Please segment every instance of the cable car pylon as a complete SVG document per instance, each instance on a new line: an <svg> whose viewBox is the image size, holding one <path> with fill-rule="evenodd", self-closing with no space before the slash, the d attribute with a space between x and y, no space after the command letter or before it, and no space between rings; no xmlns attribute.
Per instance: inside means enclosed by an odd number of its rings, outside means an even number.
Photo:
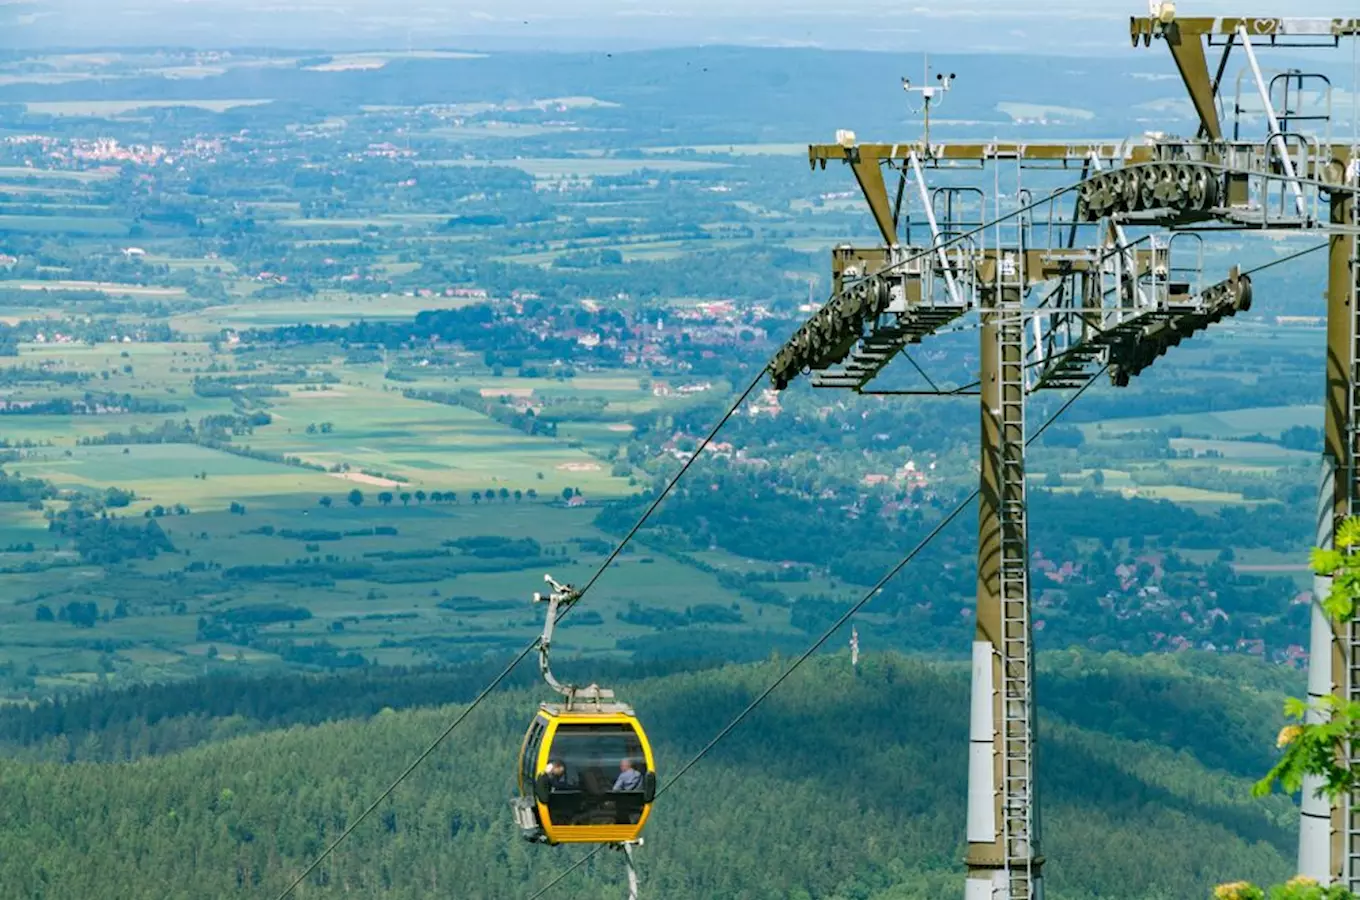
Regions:
<svg viewBox="0 0 1360 900"><path fill-rule="evenodd" d="M521 749L518 773L520 795L510 802L523 839L551 845L570 843L608 845L623 852L628 872L629 900L638 900L639 881L634 857L656 793L655 765L650 743L631 706L616 701L614 691L594 683L583 687L557 680L550 667L550 651L555 624L580 597L582 592L547 575L543 576L552 589L547 595L535 591L533 603L547 602L545 624L537 645L540 670L546 684L563 697L565 702L541 704L526 733Z"/></svg>

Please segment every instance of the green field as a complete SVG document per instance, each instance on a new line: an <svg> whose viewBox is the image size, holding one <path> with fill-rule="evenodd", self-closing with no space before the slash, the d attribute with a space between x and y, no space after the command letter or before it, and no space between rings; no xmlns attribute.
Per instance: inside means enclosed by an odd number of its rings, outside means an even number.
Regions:
<svg viewBox="0 0 1360 900"><path fill-rule="evenodd" d="M808 151L808 145L804 143L756 143L752 144L706 144L682 146L648 147L642 149L645 154L669 154L689 152L711 155L750 156L805 156Z"/></svg>
<svg viewBox="0 0 1360 900"><path fill-rule="evenodd" d="M47 291L91 291L108 294L148 297L176 297L183 296L185 292L183 288L97 282L64 280L44 281L16 281L0 279L0 290Z"/></svg>
<svg viewBox="0 0 1360 900"><path fill-rule="evenodd" d="M1260 433L1270 437L1278 437L1282 431L1295 426L1321 427L1323 416L1322 406L1260 407L1205 413L1181 415L1174 414L1147 418L1121 418L1081 426L1089 438L1101 434L1115 434L1138 431L1166 431L1173 427L1180 427L1186 434L1207 435L1221 439L1239 438Z"/></svg>
<svg viewBox="0 0 1360 900"><path fill-rule="evenodd" d="M566 486L577 487L589 495L616 495L631 492L625 480L611 477L605 464L551 439L530 437L510 430L464 408L404 399L398 394L343 384L334 390L294 394L271 409L276 423L256 431L252 447L293 455L328 467L343 462L410 478L410 487L473 490L489 485L557 492ZM333 421L338 425L332 434L305 434L306 424Z"/></svg>
<svg viewBox="0 0 1360 900"><path fill-rule="evenodd" d="M100 218L65 216L17 215L0 215L0 231L33 232L43 232L76 235L126 235L130 224L127 220L115 218Z"/></svg>
<svg viewBox="0 0 1360 900"><path fill-rule="evenodd" d="M1223 458L1238 463L1250 462L1284 464L1304 464L1316 459L1316 454L1306 451L1288 449L1278 445L1258 442L1223 440L1186 439L1172 439L1171 443L1172 449L1192 451L1197 457L1208 452L1218 453Z"/></svg>
<svg viewBox="0 0 1360 900"><path fill-rule="evenodd" d="M451 166L492 166L518 168L539 179L558 179L572 177L611 176L628 174L646 169L669 172L690 172L720 169L726 167L726 163L664 159L635 160L612 158L586 158L574 159L552 158L521 158L500 160L472 159L457 159L424 161L418 165Z"/></svg>
<svg viewBox="0 0 1360 900"><path fill-rule="evenodd" d="M88 183L109 180L117 177L116 171L108 170L96 170L44 169L15 166L0 166L0 181L23 179L48 180L67 180Z"/></svg>
<svg viewBox="0 0 1360 900"><path fill-rule="evenodd" d="M209 307L175 316L170 322L177 329L194 335L214 335L222 329L246 329L305 323L321 325L332 324L340 325L359 320L389 320L408 319L434 304L442 308L451 308L471 302L460 298L435 298L399 295L349 294L327 292L314 298L299 298L241 301L227 305Z"/></svg>
<svg viewBox="0 0 1360 900"><path fill-rule="evenodd" d="M251 363L250 374L287 373L267 402L272 421L232 440L231 447L294 457L328 472L191 444L86 445L81 440L232 411L230 399L196 395L194 377L231 371L244 362L228 347L216 353L205 343L25 345L18 360L28 368L103 375L85 385L185 405L185 412L121 412L97 415L11 415L6 419L6 439L37 442L5 467L12 475L47 479L60 490L130 490L136 498L112 514L134 524L153 514L175 550L113 569L86 561L51 533L41 510L16 510L0 526L0 660L37 677L48 690L107 680L171 677L193 673L206 654L256 667L287 664L271 650L198 639L199 618L218 610L273 602L305 606L311 619L260 629L261 639L327 643L379 663L406 664L462 658L518 641L541 625L527 601L546 569L561 577L585 579L614 539L593 529L594 508L563 508L562 489L577 489L590 505L631 494L636 488L612 473L609 457L629 433L628 417L662 404L634 373L585 374L573 379L495 377L481 367L421 370L417 382L391 383L380 364L342 365L322 353L303 365L286 353ZM716 578L638 544L592 592L604 620L570 627L571 643L583 652L617 653L617 641L653 634L654 626L623 623L614 616L630 602L681 612L693 604L715 603L766 629L789 630L787 609L760 607L717 583ZM558 439L526 435L466 408L404 398L404 387L442 390L477 389L486 397L508 396L545 404L560 398L604 398L604 421L564 422ZM276 316L293 321L346 321L370 314L412 312L429 298L390 298L406 306L393 310L383 298L331 296L314 301L263 302L198 313L206 337L212 315ZM237 566L291 566L325 557L373 565L372 574L336 578L320 590L306 590L307 577L234 581L216 573ZM544 554L484 571L449 557L444 541L486 535L537 539ZM128 613L88 629L34 620L39 605L52 609L92 601L105 617L117 606ZM83 389L37 383L19 388L22 399L70 396ZM737 572L767 567L714 551L707 564ZM315 385L293 383L297 367L339 375L340 383ZM787 596L836 590L820 582L779 584ZM360 534L380 525L394 534ZM357 508L347 498L356 489L363 499ZM22 566L50 566L39 576ZM221 569L193 570L199 560ZM599 545L582 553L580 539ZM112 640L120 649L100 652Z"/></svg>
<svg viewBox="0 0 1360 900"><path fill-rule="evenodd" d="M578 539L611 540L591 527L592 511L555 508L540 502L378 505L372 493L361 508L344 503L338 491L334 507L323 509L310 497L291 492L249 499L244 516L208 511L157 519L179 551L140 565L114 586L102 581L99 567L55 569L39 580L25 575L0 575L9 602L0 605L0 660L76 678L95 678L89 640L132 641L133 651L113 653L113 679L187 673L207 646L195 638L196 620L207 610L262 603L288 603L308 608L311 620L263 629L294 641L324 640L385 663L407 664L444 658L475 646L498 647L527 641L542 624L528 599L548 570L561 580L585 581L602 556L572 551ZM209 557L229 568L234 565L284 565L303 554L303 541L256 533L260 527L353 531L377 524L397 529L396 536L348 537L321 543L322 552L357 559L379 552L421 552L450 539L475 535L530 536L562 556L527 560L522 568L499 572L438 575L439 566L407 583L364 579L343 579L321 592L298 594L291 585L264 582L212 588L200 595L192 575L175 594L190 606L183 615L166 614L149 581L180 571L192 558ZM651 634L652 628L619 622L613 616L631 601L678 612L693 604L714 603L740 610L746 621L759 620L762 628L787 629L788 611L757 606L720 586L715 578L639 546L625 553L592 591L592 606L604 621L569 627L560 643L575 652L612 652L618 640ZM106 610L122 599L131 613L83 632L63 623L34 623L33 610L38 601L54 607L71 600L92 600ZM187 487L193 465L213 465L198 454L178 461L161 454L148 454L139 461L120 461L117 471L135 474L157 464ZM221 463L204 484L256 477L247 465ZM225 645L215 648L222 657L245 653L245 662L276 664L271 654ZM714 553L707 562L740 571L763 566ZM41 541L41 518L30 531L1 532L0 539ZM379 567L408 579L424 562L396 563ZM780 586L792 595L823 587L791 581ZM191 490L172 495L193 505Z"/></svg>

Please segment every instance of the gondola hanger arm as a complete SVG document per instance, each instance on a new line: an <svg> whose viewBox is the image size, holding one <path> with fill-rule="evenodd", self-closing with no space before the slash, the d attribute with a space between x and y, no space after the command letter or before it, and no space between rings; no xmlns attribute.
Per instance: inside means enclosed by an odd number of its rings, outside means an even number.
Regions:
<svg viewBox="0 0 1360 900"><path fill-rule="evenodd" d="M553 590L545 596L542 592L534 592L534 604L547 601L548 605L543 632L538 641L540 671L546 683L553 689L565 697L568 709L577 698L593 700L597 703L613 697L613 691L600 688L596 683L584 688L558 681L551 671L549 655L552 637L557 620L580 598L581 592L570 585L558 582L549 574L545 574L544 579Z"/></svg>

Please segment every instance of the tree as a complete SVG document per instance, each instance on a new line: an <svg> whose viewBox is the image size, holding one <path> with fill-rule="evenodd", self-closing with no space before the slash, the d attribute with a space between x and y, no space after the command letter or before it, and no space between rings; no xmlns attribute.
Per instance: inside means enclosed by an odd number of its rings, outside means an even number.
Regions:
<svg viewBox="0 0 1360 900"><path fill-rule="evenodd" d="M471 495L473 501L475 505L479 504L481 497L480 491L473 491Z"/></svg>
<svg viewBox="0 0 1360 900"><path fill-rule="evenodd" d="M1289 698L1283 707L1287 718L1298 720L1281 728L1276 745L1284 749L1281 758L1253 788L1255 796L1267 796L1278 783L1288 794L1302 789L1305 776L1318 776L1323 780L1318 792L1332 800L1355 791L1360 773L1344 764L1346 744L1360 739L1360 704L1334 696L1326 696L1313 708L1304 700ZM1313 548L1309 559L1316 575L1332 578L1331 587L1320 606L1342 634L1357 615L1360 598L1360 554L1351 552L1360 546L1360 516L1345 519L1336 530L1335 549ZM1355 900L1356 896L1339 884L1324 889L1311 879L1301 876L1270 890L1270 900ZM1227 900L1263 900L1267 895L1261 888L1245 881L1221 886L1217 893ZM1310 712L1317 714L1315 723L1306 720Z"/></svg>
<svg viewBox="0 0 1360 900"><path fill-rule="evenodd" d="M438 491L430 492L429 497L432 503L439 503L443 501L443 494ZM418 501L422 499L423 491L417 491L417 497Z"/></svg>
<svg viewBox="0 0 1360 900"><path fill-rule="evenodd" d="M409 492L401 492L399 497L404 506L408 506L412 498L412 494Z"/></svg>
<svg viewBox="0 0 1360 900"><path fill-rule="evenodd" d="M572 488L568 487L564 487L561 493L564 500L569 500L573 497L573 492Z"/></svg>
<svg viewBox="0 0 1360 900"><path fill-rule="evenodd" d="M379 492L378 499L381 505L385 506L390 505L394 498L393 494L389 491Z"/></svg>
<svg viewBox="0 0 1360 900"><path fill-rule="evenodd" d="M458 496L457 492L446 492L445 497L446 501L454 503L458 503Z"/></svg>
<svg viewBox="0 0 1360 900"><path fill-rule="evenodd" d="M364 498L362 493L358 488L354 489L348 494L347 499L350 504L356 508L362 505Z"/></svg>
<svg viewBox="0 0 1360 900"><path fill-rule="evenodd" d="M425 490L418 490L413 494L418 504L423 504L425 501L427 496Z"/></svg>
<svg viewBox="0 0 1360 900"><path fill-rule="evenodd" d="M1356 783L1357 773L1340 763L1346 756L1341 752L1348 741L1360 739L1360 705L1328 695L1314 711L1322 713L1323 722L1286 725L1279 734L1276 744L1285 749L1281 759L1253 789L1258 796L1268 794L1277 783L1289 793L1300 789L1305 775L1322 776L1324 793L1331 798L1350 792ZM1360 591L1360 556L1347 551L1360 545L1360 517L1350 517L1342 522L1336 533L1336 549L1313 548L1310 561L1315 574L1332 579L1331 589L1320 605L1341 631L1356 617ZM1303 720L1310 709L1306 701L1291 698L1286 702L1285 713L1288 718Z"/></svg>
<svg viewBox="0 0 1360 900"><path fill-rule="evenodd" d="M510 491L506 488L502 487L499 491L499 496L502 501L508 500L510 496Z"/></svg>
<svg viewBox="0 0 1360 900"><path fill-rule="evenodd" d="M523 496L523 492L519 489L516 489L513 493L514 499L516 503L520 502Z"/></svg>
<svg viewBox="0 0 1360 900"><path fill-rule="evenodd" d="M319 500L319 504L324 508L330 508L332 505L332 498L329 496L322 496Z"/></svg>
<svg viewBox="0 0 1360 900"><path fill-rule="evenodd" d="M537 499L538 495L536 488L529 488L526 493L527 497L532 501Z"/></svg>

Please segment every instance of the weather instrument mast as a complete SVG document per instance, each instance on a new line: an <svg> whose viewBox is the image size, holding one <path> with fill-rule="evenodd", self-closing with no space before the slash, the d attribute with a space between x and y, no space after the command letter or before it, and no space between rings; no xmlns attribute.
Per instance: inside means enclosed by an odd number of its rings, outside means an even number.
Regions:
<svg viewBox="0 0 1360 900"><path fill-rule="evenodd" d="M926 147L930 147L930 110L933 102L937 104L943 102L944 96L949 90L956 76L953 72L946 76L942 73L936 74L936 85L930 85L930 71L927 53L923 63L923 83L914 87L909 78L904 76L901 80L903 90L908 93L919 93L922 98L922 106L919 110L913 108L912 113L920 112L923 116L924 129L923 140Z"/></svg>

